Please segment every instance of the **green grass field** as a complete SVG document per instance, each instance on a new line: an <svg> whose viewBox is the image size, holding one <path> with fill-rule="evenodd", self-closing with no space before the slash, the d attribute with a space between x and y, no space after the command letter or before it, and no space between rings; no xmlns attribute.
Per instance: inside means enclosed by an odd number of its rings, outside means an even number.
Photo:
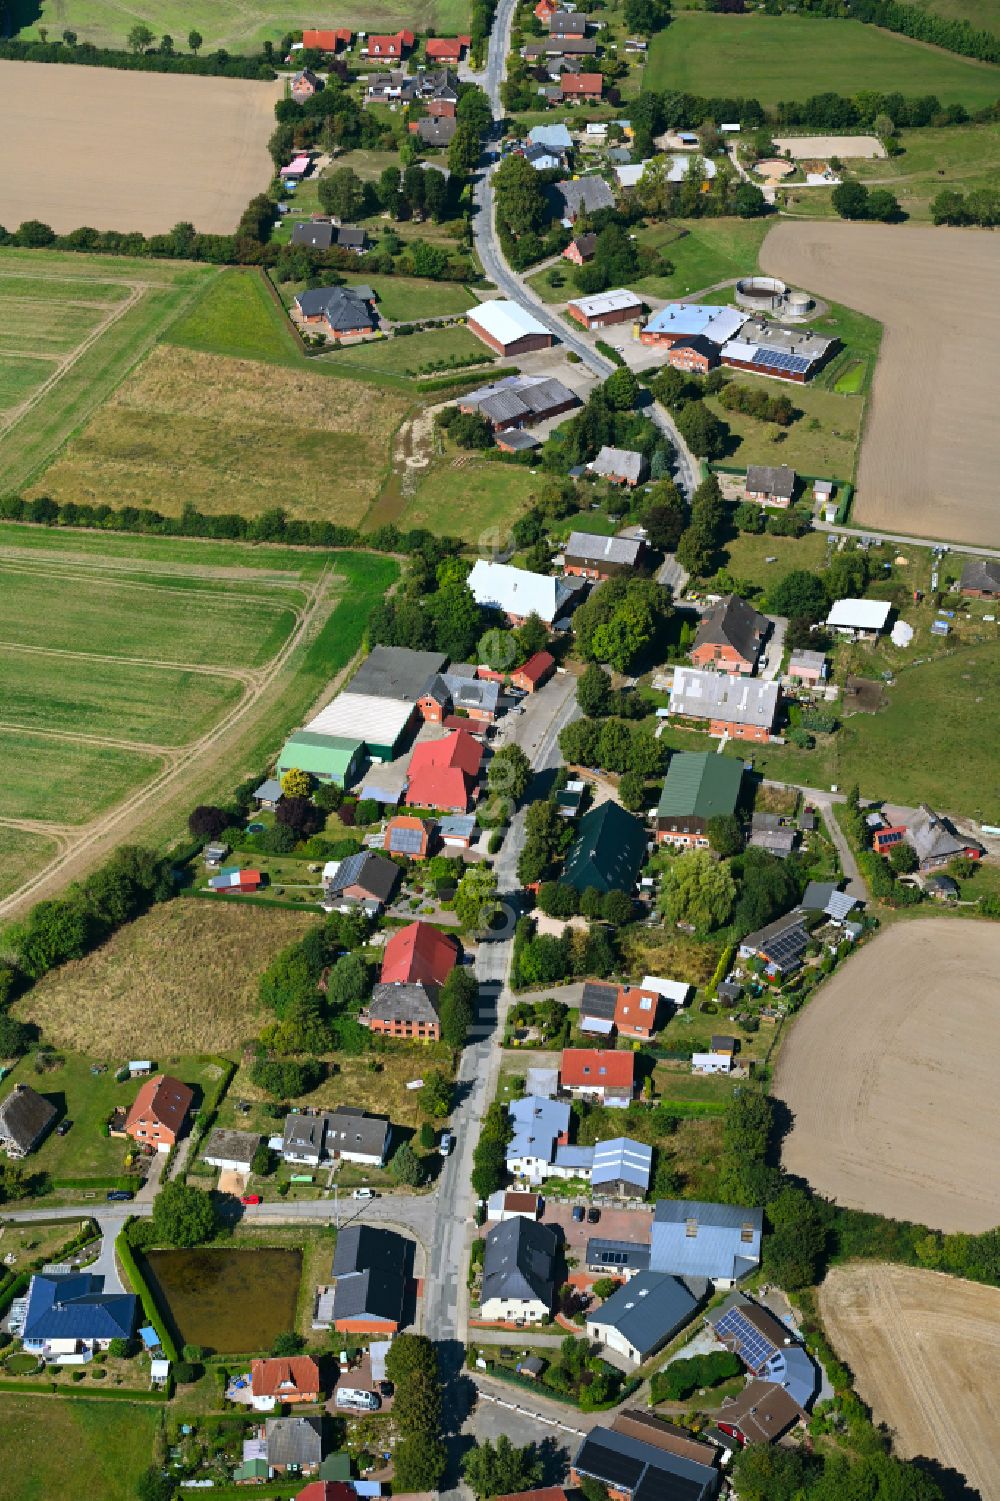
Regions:
<svg viewBox="0 0 1000 1501"><path fill-rule="evenodd" d="M165 337L165 342L208 353L285 364L302 365L302 355L289 323L268 292L261 274L251 270L227 269L205 288L197 299L170 327Z"/></svg>
<svg viewBox="0 0 1000 1501"><path fill-rule="evenodd" d="M7 1501L50 1501L57 1496L72 1496L84 1487L103 1501L133 1501L137 1479L148 1466L161 1417L155 1405L80 1398L52 1399L4 1393L0 1398L0 1445L4 1453L4 1491Z"/></svg>
<svg viewBox="0 0 1000 1501"><path fill-rule="evenodd" d="M460 536L473 545L491 546L508 535L510 527L519 514L527 508L539 488L540 480L523 467L468 458L458 467L447 463L433 466L398 516L398 525L405 527L426 527Z"/></svg>
<svg viewBox="0 0 1000 1501"><path fill-rule="evenodd" d="M56 847L55 842L46 836L9 827L0 827L0 898L5 897L52 855Z"/></svg>
<svg viewBox="0 0 1000 1501"><path fill-rule="evenodd" d="M994 103L1000 95L1000 68L966 59L851 21L793 16L735 16L682 11L671 26L652 38L644 80L646 89L686 91L707 96L731 96L738 80L740 95L757 98L765 107L827 91L850 95L869 89L917 96L934 93L944 104L961 103L971 110Z"/></svg>
<svg viewBox="0 0 1000 1501"><path fill-rule="evenodd" d="M35 476L117 386L204 283L217 275L215 268L44 251L38 252L0 248L0 413L9 412L0 447L0 492L14 491ZM134 289L137 300L95 337L71 364L69 359L103 319L123 308ZM16 357L39 352L64 364ZM59 321L49 318L52 300L60 303ZM52 375L58 376L44 392L40 383ZM46 331L36 344L36 327Z"/></svg>
<svg viewBox="0 0 1000 1501"><path fill-rule="evenodd" d="M1000 0L911 0L918 8L951 20L965 20L975 28L988 30L996 35L1000 35Z"/></svg>
<svg viewBox="0 0 1000 1501"><path fill-rule="evenodd" d="M731 383L765 391L769 395L786 392L801 415L788 428L779 428L750 416L727 410L717 399L709 398L707 404L729 427L733 443L723 462L742 467L751 464L787 464L800 473L849 482L853 480L856 452L863 410L863 399L857 395L839 395L814 385L790 387L736 370Z"/></svg>
<svg viewBox="0 0 1000 1501"><path fill-rule="evenodd" d="M328 358L346 371L367 371L412 377L447 372L455 365L464 372L467 361L478 358L485 364L494 363L493 353L464 326L452 326L409 335L368 342L339 350Z"/></svg>
<svg viewBox="0 0 1000 1501"><path fill-rule="evenodd" d="M658 224L638 231L638 242L661 250L675 268L669 276L639 278L633 285L637 290L661 297L685 296L726 280L744 275L756 269L760 247L770 227L768 220L741 220L737 218L720 218Z"/></svg>
<svg viewBox="0 0 1000 1501"><path fill-rule="evenodd" d="M7 768L5 810L8 817L76 824L85 823L108 808L151 777L162 765L159 758L114 747L14 730L0 729L0 753Z"/></svg>
<svg viewBox="0 0 1000 1501"><path fill-rule="evenodd" d="M440 282L417 277L391 276L368 281L377 294L379 312L392 322L420 321L430 318L464 314L477 301L465 286L451 282ZM363 276L347 274L344 279L348 285L366 281Z"/></svg>

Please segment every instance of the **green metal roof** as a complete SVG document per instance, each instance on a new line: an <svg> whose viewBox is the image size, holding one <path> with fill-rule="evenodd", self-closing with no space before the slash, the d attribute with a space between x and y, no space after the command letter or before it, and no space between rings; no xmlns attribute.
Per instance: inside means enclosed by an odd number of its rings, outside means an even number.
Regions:
<svg viewBox="0 0 1000 1501"><path fill-rule="evenodd" d="M245 1461L235 1470L233 1478L235 1483L261 1479L267 1480L269 1471L267 1460L259 1458Z"/></svg>
<svg viewBox="0 0 1000 1501"><path fill-rule="evenodd" d="M577 838L569 851L562 880L580 891L592 886L603 893L613 889L629 892L633 889L646 852L647 834L644 825L615 802L608 801L584 815L580 821Z"/></svg>
<svg viewBox="0 0 1000 1501"><path fill-rule="evenodd" d="M319 1479L324 1480L349 1482L351 1478L351 1461L349 1453L345 1451L333 1451L321 1463L319 1471Z"/></svg>
<svg viewBox="0 0 1000 1501"><path fill-rule="evenodd" d="M364 743L360 740L308 731L299 731L288 739L278 759L279 768L295 767L308 772L342 778L346 775Z"/></svg>
<svg viewBox="0 0 1000 1501"><path fill-rule="evenodd" d="M742 778L742 763L734 758L714 753L677 752L672 756L664 783L657 811L659 818L696 816L707 819L715 816L733 814L738 801Z"/></svg>

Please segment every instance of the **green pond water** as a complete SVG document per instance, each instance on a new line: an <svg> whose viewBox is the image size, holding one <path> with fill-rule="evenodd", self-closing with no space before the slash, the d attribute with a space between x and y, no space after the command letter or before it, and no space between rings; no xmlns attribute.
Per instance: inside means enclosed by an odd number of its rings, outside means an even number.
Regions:
<svg viewBox="0 0 1000 1501"><path fill-rule="evenodd" d="M159 1306L171 1326L178 1344L197 1344L222 1354L269 1349L278 1333L294 1328L296 1299L302 1272L301 1251L265 1248L254 1250L208 1249L150 1251L145 1259L148 1279Z"/></svg>

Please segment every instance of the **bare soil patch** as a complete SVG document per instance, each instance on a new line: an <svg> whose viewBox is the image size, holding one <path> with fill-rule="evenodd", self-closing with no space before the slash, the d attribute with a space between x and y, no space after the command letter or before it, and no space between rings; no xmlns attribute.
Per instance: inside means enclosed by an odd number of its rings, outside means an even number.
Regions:
<svg viewBox="0 0 1000 1501"><path fill-rule="evenodd" d="M250 197L266 188L273 168L265 145L273 128L273 107L282 85L274 83L0 61L0 97L4 102L4 149L0 156L0 199L8 226L36 217L63 234L80 226L159 233L185 219L207 234L231 232Z"/></svg>
<svg viewBox="0 0 1000 1501"><path fill-rule="evenodd" d="M880 140L874 136L822 135L774 137L774 144L781 153L789 152L793 159L800 160L814 157L828 159L831 155L843 158L885 158L886 152Z"/></svg>
<svg viewBox="0 0 1000 1501"><path fill-rule="evenodd" d="M829 1338L853 1371L859 1393L870 1406L876 1419L893 1430L895 1450L904 1458L929 1457L962 1473L983 1501L1000 1501L1000 1432L995 1421L995 1394L1000 1387L1000 1290L925 1270L865 1262L833 1268L820 1289L818 1303Z"/></svg>
<svg viewBox="0 0 1000 1501"><path fill-rule="evenodd" d="M890 531L982 545L1000 545L1000 501L995 480L1000 464L1000 424L996 419L995 391L1000 387L1000 261L993 238L980 231L819 222L784 222L772 228L759 255L762 270L875 317L885 326L860 457L854 515L857 521Z"/></svg>
<svg viewBox="0 0 1000 1501"><path fill-rule="evenodd" d="M1000 1148L1000 1118L992 1105L996 1093L995 1060L1000 1041L1000 1013L995 1002L1000 969L1000 926L943 917L898 924L876 938L834 975L796 1020L780 1054L773 1090L792 1112L793 1124L782 1151L786 1170L804 1176L818 1191L850 1207L923 1223L943 1231L982 1232L1000 1222L1000 1178L995 1170Z"/></svg>
<svg viewBox="0 0 1000 1501"><path fill-rule="evenodd" d="M149 1056L161 1061L174 1055L235 1050L258 1033L263 1018L257 992L258 979L277 950L303 936L317 914L180 897L157 907L117 932L102 947L84 959L68 963L39 982L19 1005L19 1014L37 1023L46 1040L57 1046L99 1058Z"/></svg>

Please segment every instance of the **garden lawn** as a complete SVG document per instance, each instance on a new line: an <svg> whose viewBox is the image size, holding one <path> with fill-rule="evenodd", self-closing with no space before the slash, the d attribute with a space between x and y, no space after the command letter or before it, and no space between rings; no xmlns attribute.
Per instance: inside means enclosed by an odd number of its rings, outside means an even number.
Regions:
<svg viewBox="0 0 1000 1501"><path fill-rule="evenodd" d="M227 269L206 287L200 296L172 325L165 336L166 342L209 353L301 366L304 358L288 322L265 284L263 273L252 270Z"/></svg>
<svg viewBox="0 0 1000 1501"><path fill-rule="evenodd" d="M161 1065L174 1056L219 1050L236 1050L258 1034L265 1017L258 1000L258 978L278 950L302 937L318 916L310 913L181 898L162 904L117 932L98 950L47 975L17 1004L18 1015L35 1022L53 1045L102 1058L154 1057Z"/></svg>
<svg viewBox="0 0 1000 1501"><path fill-rule="evenodd" d="M755 584L763 591L779 581L788 572L794 569L822 572L829 549L825 534L813 531L800 538L779 537L763 534L740 533L727 542L724 547L726 569L739 579ZM770 564L765 561L772 556L777 560Z"/></svg>
<svg viewBox="0 0 1000 1501"><path fill-rule="evenodd" d="M150 1463L161 1415L154 1404L115 1402L103 1399L35 1397L4 1393L0 1397L0 1448L4 1455L4 1501L47 1501L81 1494L82 1476L86 1493L105 1501L133 1501L137 1480Z"/></svg>
<svg viewBox="0 0 1000 1501"><path fill-rule="evenodd" d="M456 367L462 372L469 365L481 363L485 366L493 363L495 357L467 328L457 326L429 330L415 334L377 340L342 348L326 358L348 373L357 370L411 377L447 372Z"/></svg>
<svg viewBox="0 0 1000 1501"><path fill-rule="evenodd" d="M90 1069L96 1058L69 1052L60 1054L60 1066L37 1074L30 1058L22 1060L0 1084L0 1095L4 1096L18 1083L28 1084L57 1107L59 1118L73 1121L70 1131L62 1138L52 1129L31 1157L31 1170L47 1172L53 1180L83 1179L90 1177L116 1177L123 1169L123 1158L132 1143L103 1136L102 1127L116 1106L130 1107L141 1085L139 1079L118 1084L113 1075L122 1058L101 1048L95 1061L108 1065L106 1072L94 1076ZM195 1090L195 1111L201 1099L216 1086L222 1072L219 1064L187 1058L155 1058L156 1066L169 1072Z"/></svg>
<svg viewBox="0 0 1000 1501"><path fill-rule="evenodd" d="M659 223L638 231L638 239L641 244L660 250L671 262L674 269L670 275L642 277L630 283L634 290L665 298L688 296L723 281L753 273L757 268L759 251L770 225L766 219L746 220L735 218L708 218L699 220Z"/></svg>
<svg viewBox="0 0 1000 1501"><path fill-rule="evenodd" d="M677 13L671 26L651 39L644 81L645 89L686 91L704 96L729 97L738 78L740 94L773 108L780 100L801 100L827 90L849 96L868 89L886 93L897 91L909 96L935 94L943 104L963 103L970 111L994 103L1000 94L1000 68L968 59L852 21L790 15L719 15L695 11Z"/></svg>
<svg viewBox="0 0 1000 1501"><path fill-rule="evenodd" d="M715 397L705 403L730 428L730 442L723 463L741 468L751 464L774 465L787 464L799 474L834 479L848 484L853 481L864 403L859 395L841 395L814 385L791 386L735 370L731 383L764 391L766 395L787 394L800 415L786 429L725 407Z"/></svg>
<svg viewBox="0 0 1000 1501"><path fill-rule="evenodd" d="M377 294L377 307L382 316L393 322L421 321L436 317L464 315L477 299L464 285L448 282L435 281L417 277L387 276L368 281ZM362 275L347 274L344 279L347 285L367 282Z"/></svg>
<svg viewBox="0 0 1000 1501"><path fill-rule="evenodd" d="M489 546L507 537L514 521L531 504L541 481L523 466L468 457L432 467L396 519L402 528L421 527L458 536L475 545Z"/></svg>
<svg viewBox="0 0 1000 1501"><path fill-rule="evenodd" d="M154 775L161 764L160 758L111 746L45 736L15 729L0 729L0 758L5 766L4 809L8 817L72 824L86 823Z"/></svg>
<svg viewBox="0 0 1000 1501"><path fill-rule="evenodd" d="M311 1108L329 1110L345 1104L388 1116L396 1126L415 1127L425 1118L419 1104L419 1092L406 1090L406 1082L427 1076L428 1072L438 1070L450 1075L450 1052L444 1044L421 1044L395 1041L379 1051L355 1057L339 1054L334 1058L335 1071L314 1090L298 1102ZM250 1078L249 1068L241 1067L234 1079L220 1110L218 1125L267 1131L266 1098ZM251 1116L240 1116L234 1107L237 1099L251 1102Z"/></svg>
<svg viewBox="0 0 1000 1501"><path fill-rule="evenodd" d="M15 889L50 858L55 848L55 842L46 836L0 825L0 899Z"/></svg>

